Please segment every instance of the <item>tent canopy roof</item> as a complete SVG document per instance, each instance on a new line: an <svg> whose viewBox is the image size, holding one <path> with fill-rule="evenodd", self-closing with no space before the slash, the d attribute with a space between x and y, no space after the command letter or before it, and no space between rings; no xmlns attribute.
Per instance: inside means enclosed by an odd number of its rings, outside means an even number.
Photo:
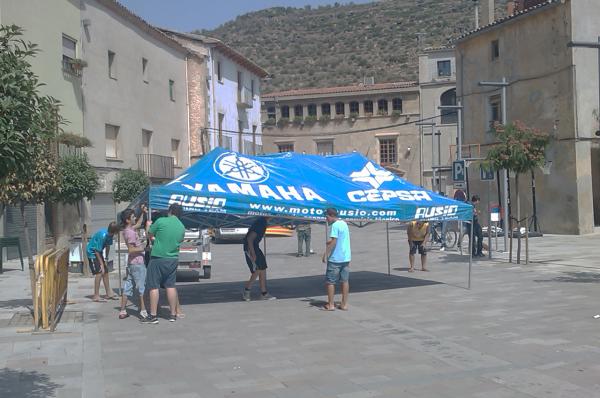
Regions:
<svg viewBox="0 0 600 398"><path fill-rule="evenodd" d="M357 152L327 156L286 153L257 156L244 155L217 147L172 181L162 186L153 186L149 191L149 204L152 210L165 210L173 203L181 204L184 210L186 224L200 228L233 225L247 225L258 216L272 216L271 223L286 223L307 220L318 222L325 220L325 209L332 207L337 209L339 218L350 221L408 221L417 219L428 220L471 220L473 212L471 204L459 202L412 184L387 170Z"/></svg>

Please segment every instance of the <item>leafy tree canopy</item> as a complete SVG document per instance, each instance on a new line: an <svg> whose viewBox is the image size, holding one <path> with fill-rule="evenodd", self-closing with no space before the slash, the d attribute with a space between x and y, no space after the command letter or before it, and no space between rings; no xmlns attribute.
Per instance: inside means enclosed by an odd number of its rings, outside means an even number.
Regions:
<svg viewBox="0 0 600 398"><path fill-rule="evenodd" d="M496 124L494 130L499 143L493 146L488 153L487 158L487 164L496 170L506 169L519 173L527 172L531 170L535 167L543 164L545 159L545 149L549 142L549 135L537 129L529 127L519 121L515 121L514 123L506 125Z"/></svg>
<svg viewBox="0 0 600 398"><path fill-rule="evenodd" d="M69 155L61 158L59 164L58 173L61 181L56 198L63 203L71 204L75 204L84 199L91 200L94 196L99 187L99 183L97 174L93 166L91 166L86 155Z"/></svg>
<svg viewBox="0 0 600 398"><path fill-rule="evenodd" d="M39 151L44 149L44 143L56 134L62 121L58 113L59 102L51 97L41 95L39 91L40 83L37 76L33 73L28 59L36 55L37 45L22 40L22 29L14 25L8 26L0 25L0 180L7 176L13 184L23 172L23 177L30 175L32 170L38 167L34 162L40 160Z"/></svg>
<svg viewBox="0 0 600 398"><path fill-rule="evenodd" d="M120 172L113 184L113 197L116 202L128 202L134 199L146 189L149 187L150 183L149 178L141 171L128 169L120 171Z"/></svg>

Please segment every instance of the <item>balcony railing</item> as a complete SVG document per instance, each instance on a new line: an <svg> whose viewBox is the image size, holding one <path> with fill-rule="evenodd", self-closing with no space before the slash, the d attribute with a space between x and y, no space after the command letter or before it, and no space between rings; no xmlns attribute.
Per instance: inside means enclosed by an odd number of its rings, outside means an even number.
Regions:
<svg viewBox="0 0 600 398"><path fill-rule="evenodd" d="M246 108L252 108L253 106L253 96L250 90L244 87L239 90L238 91L238 100L237 102L239 107Z"/></svg>
<svg viewBox="0 0 600 398"><path fill-rule="evenodd" d="M164 179L172 179L174 176L174 158L172 157L150 154L137 154L138 169L144 172L149 178Z"/></svg>

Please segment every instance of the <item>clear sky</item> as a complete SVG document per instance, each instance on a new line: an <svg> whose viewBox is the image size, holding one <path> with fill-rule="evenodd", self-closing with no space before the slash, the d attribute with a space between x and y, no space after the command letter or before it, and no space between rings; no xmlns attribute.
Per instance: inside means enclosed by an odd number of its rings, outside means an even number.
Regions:
<svg viewBox="0 0 600 398"><path fill-rule="evenodd" d="M122 4L147 21L155 26L169 28L180 31L187 32L197 29L212 29L242 14L267 8L281 6L303 7L306 5L317 6L321 5L334 4L336 0L202 0L119 0ZM354 3L367 3L375 0L353 0ZM337 0L341 5L351 1Z"/></svg>

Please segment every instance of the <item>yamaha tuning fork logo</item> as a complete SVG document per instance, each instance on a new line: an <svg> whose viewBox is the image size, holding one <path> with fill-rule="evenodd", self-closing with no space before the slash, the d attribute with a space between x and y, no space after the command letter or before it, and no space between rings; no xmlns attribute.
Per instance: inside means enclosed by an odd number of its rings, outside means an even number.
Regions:
<svg viewBox="0 0 600 398"><path fill-rule="evenodd" d="M220 155L216 160L213 166L216 173L224 178L238 182L257 183L263 182L269 178L269 171L261 164L249 158L240 155L234 152L227 152Z"/></svg>
<svg viewBox="0 0 600 398"><path fill-rule="evenodd" d="M388 181L392 181L394 177L392 173L386 170L382 169L377 169L372 162L368 162L365 166L361 171L353 172L350 176L352 181L369 183L374 189L378 189L384 182Z"/></svg>

